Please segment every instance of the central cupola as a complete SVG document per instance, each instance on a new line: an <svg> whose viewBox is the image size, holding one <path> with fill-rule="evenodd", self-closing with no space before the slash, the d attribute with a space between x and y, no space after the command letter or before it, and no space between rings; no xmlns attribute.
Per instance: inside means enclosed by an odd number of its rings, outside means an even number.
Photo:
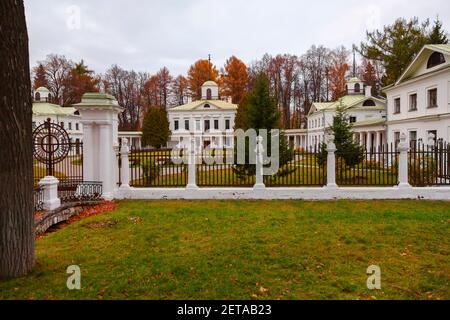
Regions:
<svg viewBox="0 0 450 320"><path fill-rule="evenodd" d="M201 88L202 98L202 100L219 100L219 91L217 83L211 80L209 80L204 83Z"/></svg>

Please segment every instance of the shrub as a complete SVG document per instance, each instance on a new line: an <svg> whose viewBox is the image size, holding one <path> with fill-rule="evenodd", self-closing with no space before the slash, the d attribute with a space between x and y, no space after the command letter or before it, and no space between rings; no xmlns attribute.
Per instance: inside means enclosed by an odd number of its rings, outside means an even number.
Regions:
<svg viewBox="0 0 450 320"><path fill-rule="evenodd" d="M437 176L436 171L437 165L435 160L432 157L427 156L420 158L409 158L409 166L408 170L409 176L409 183L414 186L423 185L432 185L436 183Z"/></svg>
<svg viewBox="0 0 450 320"><path fill-rule="evenodd" d="M155 180L160 174L160 166L157 164L155 162L152 158L150 161L146 161L142 163L141 164L142 171L144 179L148 184L152 184Z"/></svg>

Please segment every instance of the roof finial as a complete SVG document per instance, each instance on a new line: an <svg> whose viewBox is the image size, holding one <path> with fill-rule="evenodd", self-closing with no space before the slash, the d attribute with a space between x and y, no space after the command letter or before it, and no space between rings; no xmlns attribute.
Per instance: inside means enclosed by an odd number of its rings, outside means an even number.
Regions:
<svg viewBox="0 0 450 320"><path fill-rule="evenodd" d="M212 67L211 66L211 54L208 54L208 64L209 70L208 74L209 76L208 80L212 80L211 77L212 77L211 72Z"/></svg>
<svg viewBox="0 0 450 320"><path fill-rule="evenodd" d="M356 60L355 49L356 47L353 43L353 77L356 77Z"/></svg>

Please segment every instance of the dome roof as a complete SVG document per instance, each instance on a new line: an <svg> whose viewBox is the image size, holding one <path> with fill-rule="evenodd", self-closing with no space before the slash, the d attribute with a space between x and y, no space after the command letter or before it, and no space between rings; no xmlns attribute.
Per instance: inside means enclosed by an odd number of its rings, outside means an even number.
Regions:
<svg viewBox="0 0 450 320"><path fill-rule="evenodd" d="M207 81L201 86L218 86L217 83L211 80Z"/></svg>
<svg viewBox="0 0 450 320"><path fill-rule="evenodd" d="M351 78L346 82L349 83L360 83L364 81L362 81L357 77L353 77Z"/></svg>
<svg viewBox="0 0 450 320"><path fill-rule="evenodd" d="M34 91L39 92L48 92L46 93L50 92L47 88L43 87L40 87L38 88Z"/></svg>

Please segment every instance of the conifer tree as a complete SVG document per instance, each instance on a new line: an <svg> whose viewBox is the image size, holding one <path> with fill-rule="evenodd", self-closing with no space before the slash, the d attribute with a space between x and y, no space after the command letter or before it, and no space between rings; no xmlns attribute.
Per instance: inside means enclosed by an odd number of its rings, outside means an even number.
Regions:
<svg viewBox="0 0 450 320"><path fill-rule="evenodd" d="M156 148L160 148L166 145L169 140L170 136L170 131L168 118L166 109L162 107L151 107L146 114L143 123L142 131L143 131L142 139L142 143L147 146L151 146Z"/></svg>

